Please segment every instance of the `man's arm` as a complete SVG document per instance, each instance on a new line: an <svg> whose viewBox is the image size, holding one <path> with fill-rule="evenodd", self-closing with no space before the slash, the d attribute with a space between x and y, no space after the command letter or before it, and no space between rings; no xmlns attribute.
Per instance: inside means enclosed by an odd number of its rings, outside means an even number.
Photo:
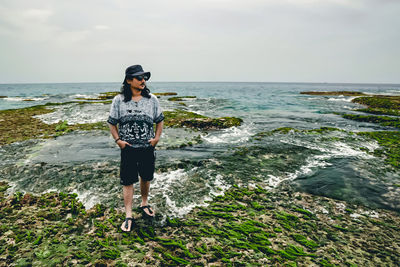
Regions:
<svg viewBox="0 0 400 267"><path fill-rule="evenodd" d="M156 129L155 136L154 138L149 140L150 144L154 147L156 146L159 141L160 137L162 133L163 125L163 121L160 122L156 124Z"/></svg>
<svg viewBox="0 0 400 267"><path fill-rule="evenodd" d="M116 125L109 124L110 131L114 139L115 140L119 139L118 129ZM127 142L122 140L119 140L116 142L121 149L122 149L127 145L131 145Z"/></svg>
<svg viewBox="0 0 400 267"><path fill-rule="evenodd" d="M119 138L118 129L116 125L109 124L110 131L115 141L116 140Z"/></svg>

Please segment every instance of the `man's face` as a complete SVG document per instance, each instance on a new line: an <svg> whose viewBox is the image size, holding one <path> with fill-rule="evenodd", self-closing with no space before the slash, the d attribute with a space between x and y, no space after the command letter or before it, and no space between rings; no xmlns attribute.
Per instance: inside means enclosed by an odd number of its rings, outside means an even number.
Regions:
<svg viewBox="0 0 400 267"><path fill-rule="evenodd" d="M143 90L145 88L145 84L146 82L144 78L140 77L138 78L135 77L131 79L127 79L127 83L130 84L131 88L138 90Z"/></svg>

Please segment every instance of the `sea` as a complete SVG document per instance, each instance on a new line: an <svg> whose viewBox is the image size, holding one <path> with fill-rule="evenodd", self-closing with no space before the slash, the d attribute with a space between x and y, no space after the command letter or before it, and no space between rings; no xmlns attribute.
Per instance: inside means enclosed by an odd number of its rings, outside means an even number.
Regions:
<svg viewBox="0 0 400 267"><path fill-rule="evenodd" d="M354 110L364 107L351 101L355 97L343 96L324 96L299 94L303 91L356 91L368 94L400 95L400 84L275 83L219 82L149 82L148 86L152 92L175 92L180 96L196 96L196 98L185 98L180 102L167 100L171 96L160 96L159 101L164 111L180 109L212 117L234 116L243 119L242 125L220 130L199 131L181 128L165 128L156 149L156 169L155 178L151 185L149 201L160 215L174 217L183 217L195 207L209 204L213 197L220 195L233 186L263 187L269 190L285 190L283 184L289 185L296 190L375 208L381 208L400 211L400 172L384 162L383 158L374 156L372 152L380 147L377 142L353 133L368 131L391 131L399 129L345 119L336 113L362 114ZM119 170L120 150L114 143L109 131L77 131L51 139L34 139L0 146L0 180L9 182L8 194L12 194L17 191L38 194L54 191L58 192L77 193L79 199L88 209L99 203L118 209L123 208L122 189L119 183ZM51 83L45 84L0 84L0 110L14 109L49 103L59 103L75 101L80 98L97 97L101 92L120 91L120 83ZM107 121L110 103L69 104L54 106L55 112L36 116L45 123L65 121L69 124ZM300 130L320 129L322 127L334 127L341 130L321 133ZM140 190L137 184L134 195L134 206L140 206ZM284 127L294 128L288 131L272 131Z"/></svg>

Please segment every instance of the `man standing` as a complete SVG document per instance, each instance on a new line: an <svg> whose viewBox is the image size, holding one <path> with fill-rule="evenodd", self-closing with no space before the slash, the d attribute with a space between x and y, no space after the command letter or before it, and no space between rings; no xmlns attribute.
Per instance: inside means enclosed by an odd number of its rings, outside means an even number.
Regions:
<svg viewBox="0 0 400 267"><path fill-rule="evenodd" d="M121 93L114 97L110 111L110 115L107 121L112 135L121 150L120 183L123 187L123 193L126 218L124 222L121 226L122 231L126 232L131 231L134 226L134 221L132 213L133 183L138 182L140 177L140 188L142 199L140 207L142 211L142 215L149 218L153 218L155 214L153 210L148 204L148 196L150 185L150 181L153 180L155 165L155 147L158 142L162 132L164 116L160 107L158 99L154 96L146 86L146 82L151 76L151 72L144 72L140 65L134 65L127 68L125 72L125 78L121 89ZM155 134L153 126L156 122L156 129Z"/></svg>

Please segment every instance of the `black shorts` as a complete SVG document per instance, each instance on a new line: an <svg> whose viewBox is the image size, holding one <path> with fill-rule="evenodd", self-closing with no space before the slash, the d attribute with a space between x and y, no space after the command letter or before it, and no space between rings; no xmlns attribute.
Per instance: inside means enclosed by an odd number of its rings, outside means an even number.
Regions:
<svg viewBox="0 0 400 267"><path fill-rule="evenodd" d="M134 183L138 182L138 174L144 181L149 181L153 180L154 176L155 164L155 151L154 147L138 148L133 148L127 144L121 151L120 177L120 185L130 185Z"/></svg>

